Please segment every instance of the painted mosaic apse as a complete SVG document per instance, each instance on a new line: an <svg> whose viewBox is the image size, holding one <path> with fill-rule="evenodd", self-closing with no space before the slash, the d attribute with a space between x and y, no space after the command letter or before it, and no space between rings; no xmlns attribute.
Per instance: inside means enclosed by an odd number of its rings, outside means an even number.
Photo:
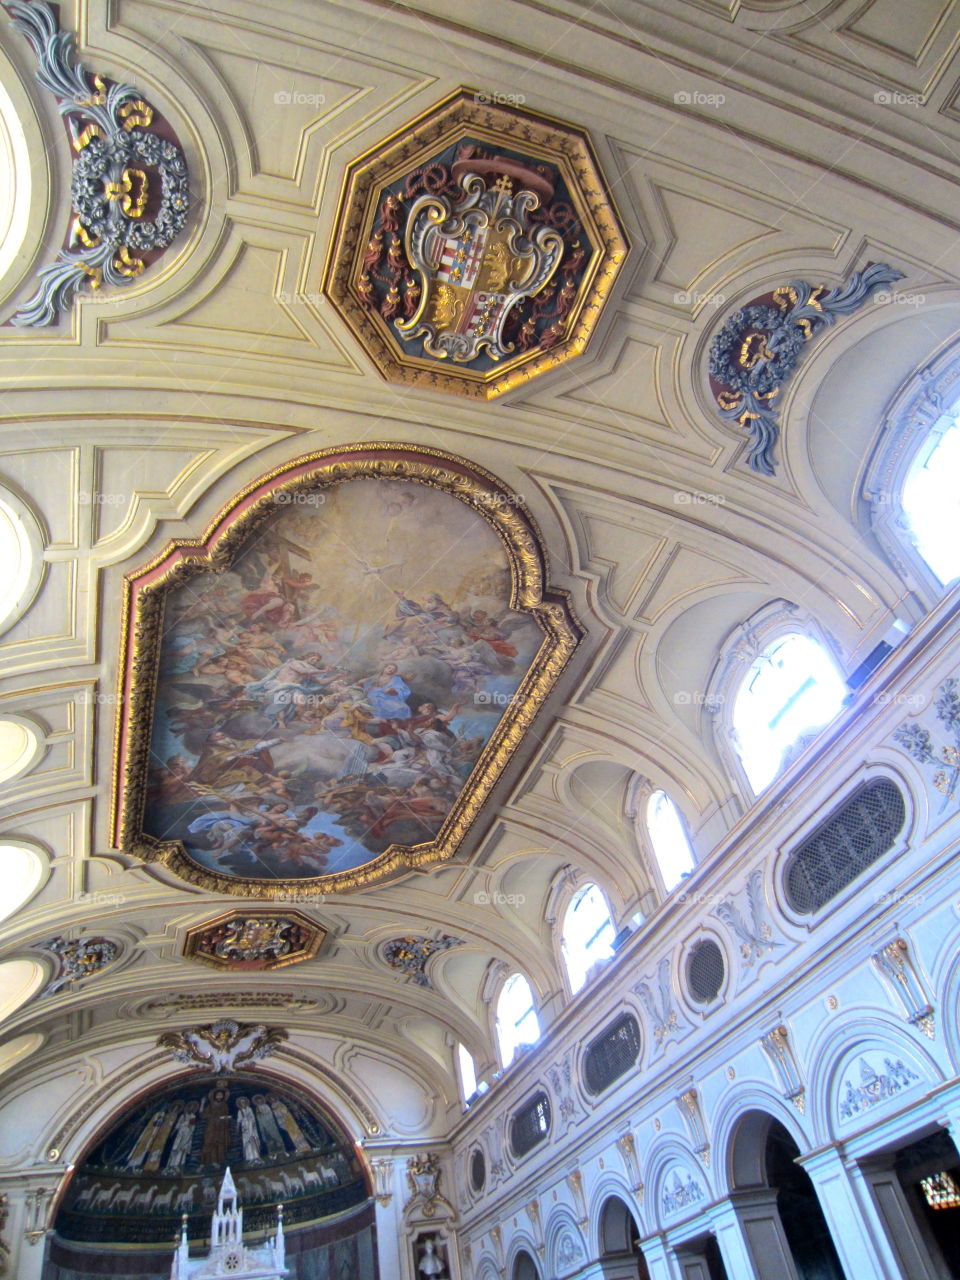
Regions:
<svg viewBox="0 0 960 1280"><path fill-rule="evenodd" d="M206 1076L178 1082L154 1094L121 1119L88 1155L70 1182L57 1223L57 1231L67 1239L168 1244L174 1240L182 1214L189 1215L190 1237L204 1238L225 1167L231 1168L250 1228L274 1225L277 1202L283 1202L287 1225L320 1219L362 1202L368 1195L358 1162L348 1142L314 1106L275 1082L251 1074L244 1077Z"/></svg>
<svg viewBox="0 0 960 1280"><path fill-rule="evenodd" d="M144 828L155 840L179 841L194 863L226 876L288 880L320 876L357 868L394 845L417 845L434 839L539 650L544 636L531 616L509 609L511 579L506 550L488 520L451 495L416 482L364 477L321 491L276 493L274 512L226 571L199 575L170 591L165 601Z"/></svg>

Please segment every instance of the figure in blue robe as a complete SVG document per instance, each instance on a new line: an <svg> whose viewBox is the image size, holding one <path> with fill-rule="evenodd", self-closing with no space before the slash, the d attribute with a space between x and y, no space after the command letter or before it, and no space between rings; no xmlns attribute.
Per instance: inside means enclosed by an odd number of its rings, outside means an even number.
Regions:
<svg viewBox="0 0 960 1280"><path fill-rule="evenodd" d="M411 689L399 674L397 666L391 663L386 665L377 677L366 679L362 682L366 698L376 717L382 720L408 720L412 712L407 700L411 693Z"/></svg>

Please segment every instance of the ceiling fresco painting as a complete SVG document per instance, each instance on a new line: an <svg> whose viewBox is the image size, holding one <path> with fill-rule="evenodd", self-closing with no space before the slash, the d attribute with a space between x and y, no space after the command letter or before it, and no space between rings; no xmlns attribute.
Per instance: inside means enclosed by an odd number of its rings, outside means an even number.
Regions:
<svg viewBox="0 0 960 1280"><path fill-rule="evenodd" d="M323 287L386 378L489 399L581 353L629 248L585 135L560 121L487 100L463 89L349 167L338 226Z"/></svg>
<svg viewBox="0 0 960 1280"><path fill-rule="evenodd" d="M275 1223L277 1202L283 1202L285 1221L290 1225L319 1220L364 1202L368 1194L360 1165L350 1145L328 1117L289 1088L267 1078L222 1076L182 1079L155 1092L113 1126L82 1163L68 1186L57 1220L57 1233L67 1240L167 1244L177 1236L181 1215L187 1214L189 1235L197 1240L205 1236L225 1167L230 1167L245 1211L245 1225L254 1230Z"/></svg>
<svg viewBox="0 0 960 1280"><path fill-rule="evenodd" d="M453 849L577 640L562 598L543 599L538 541L516 498L476 471L400 456L384 475L375 451L359 453L357 464L294 467L295 489L269 479L218 531L203 558L174 549L135 579L130 707L149 708L151 729L138 743L133 709L126 719L125 833L141 856L167 856L181 875L231 891L269 890L288 882L347 887L398 864L398 849L441 857ZM133 813L142 804L142 833L137 832Z"/></svg>

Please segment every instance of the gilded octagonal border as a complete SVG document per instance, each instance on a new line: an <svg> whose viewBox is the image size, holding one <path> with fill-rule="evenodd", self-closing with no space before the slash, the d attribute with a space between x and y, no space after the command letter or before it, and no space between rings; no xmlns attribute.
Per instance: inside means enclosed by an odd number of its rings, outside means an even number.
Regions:
<svg viewBox="0 0 960 1280"><path fill-rule="evenodd" d="M265 908L257 910L239 908L230 910L189 928L186 933L182 950L183 956L217 969L252 972L272 970L294 964L314 957L325 939L327 930L302 912L286 908ZM250 958L255 964L216 955L202 949L204 942L213 930L262 921L287 922L299 927L305 935L302 945L272 960L258 956Z"/></svg>
<svg viewBox="0 0 960 1280"><path fill-rule="evenodd" d="M333 238L321 286L384 377L392 382L485 399L494 398L574 358L584 351L630 246L586 135L557 119L530 111L482 102L483 95L462 88L347 166ZM555 166L566 184L573 207L594 247L565 322L565 338L547 350L534 346L486 373L404 353L394 332L376 309L366 307L358 289L363 254L376 220L378 195L387 187L466 135L491 145L513 149Z"/></svg>
<svg viewBox="0 0 960 1280"><path fill-rule="evenodd" d="M546 586L546 557L539 531L518 497L488 471L444 451L387 443L368 443L307 454L257 479L227 504L198 539L176 540L124 582L111 827L113 846L149 862L164 864L180 878L214 892L253 898L288 901L365 887L406 869L449 860L455 853L581 639L582 631L565 593ZM253 534L276 513L276 495L314 492L362 477L408 480L446 492L474 510L493 528L505 549L511 572L510 609L530 614L543 635L539 650L451 808L435 840L419 845L393 845L358 868L309 878L271 879L225 875L198 865L179 841L159 840L143 830L154 710L156 705L165 595L197 574L228 570Z"/></svg>

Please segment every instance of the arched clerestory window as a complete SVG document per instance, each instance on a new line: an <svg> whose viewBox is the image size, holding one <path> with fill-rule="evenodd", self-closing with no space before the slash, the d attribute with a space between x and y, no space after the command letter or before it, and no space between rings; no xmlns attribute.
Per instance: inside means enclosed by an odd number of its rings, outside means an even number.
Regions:
<svg viewBox="0 0 960 1280"><path fill-rule="evenodd" d="M956 535L960 513L960 487L957 482L960 471L960 401L931 431L916 453L907 471L901 493L901 505L907 529L918 553L944 587L960 575L960 543Z"/></svg>
<svg viewBox="0 0 960 1280"><path fill-rule="evenodd" d="M746 801L759 795L843 709L851 692L842 675L842 650L816 617L786 599L773 599L728 633L707 686L705 699L719 752Z"/></svg>
<svg viewBox="0 0 960 1280"><path fill-rule="evenodd" d="M694 859L691 845L677 806L664 790L655 790L648 798L646 809L646 823L649 836L666 892L671 891L694 868Z"/></svg>
<svg viewBox="0 0 960 1280"><path fill-rule="evenodd" d="M577 890L566 909L561 930L561 947L572 992L576 994L583 986L591 969L599 961L612 957L615 933L614 924L606 897L596 884L590 883Z"/></svg>
<svg viewBox="0 0 960 1280"><path fill-rule="evenodd" d="M864 476L863 495L869 506L871 528L886 554L925 609L930 607L960 575L960 547L954 534L960 514L960 489L955 482L960 464L960 345L956 344L910 376L892 402Z"/></svg>
<svg viewBox="0 0 960 1280"><path fill-rule="evenodd" d="M780 772L801 740L825 726L841 709L848 691L839 672L822 644L809 635L794 631L780 635L766 645L745 672L735 696L732 714L732 726L741 763L755 795L764 790Z"/></svg>
<svg viewBox="0 0 960 1280"><path fill-rule="evenodd" d="M520 1047L535 1044L540 1035L540 1028L531 987L526 978L518 971L507 978L501 990L497 1004L496 1017L496 1031L502 1066L507 1067L512 1061Z"/></svg>
<svg viewBox="0 0 960 1280"><path fill-rule="evenodd" d="M473 1056L461 1041L457 1048L457 1064L462 1096L465 1106L469 1106L479 1093L475 1062Z"/></svg>

